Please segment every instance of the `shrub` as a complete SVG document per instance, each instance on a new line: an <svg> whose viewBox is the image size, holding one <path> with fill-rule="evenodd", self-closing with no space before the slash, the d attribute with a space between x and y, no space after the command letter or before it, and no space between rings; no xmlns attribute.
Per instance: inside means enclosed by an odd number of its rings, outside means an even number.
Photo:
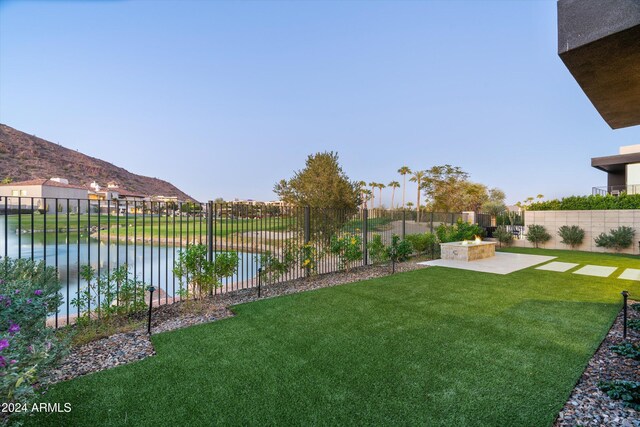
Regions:
<svg viewBox="0 0 640 427"><path fill-rule="evenodd" d="M67 342L59 340L52 329L46 327L46 319L49 314L55 312L61 301L60 288L55 268L46 266L45 262L36 262L29 260L13 260L5 258L0 264L0 401L4 403L18 403L26 405L36 398L36 385L42 385L41 373L61 357L67 347ZM0 413L0 423L7 421L8 413Z"/></svg>
<svg viewBox="0 0 640 427"><path fill-rule="evenodd" d="M630 358L636 360L640 360L640 348L636 345L635 345L630 342L626 342L616 345L608 347L614 352L625 357Z"/></svg>
<svg viewBox="0 0 640 427"><path fill-rule="evenodd" d="M616 229L611 229L609 233L602 233L594 239L596 246L611 249L618 251L630 247L633 243L633 239L636 231L632 228L627 226L621 226Z"/></svg>
<svg viewBox="0 0 640 427"><path fill-rule="evenodd" d="M640 303L635 303L630 306L633 310L640 312Z"/></svg>
<svg viewBox="0 0 640 427"><path fill-rule="evenodd" d="M632 319L628 321L628 327L632 329L640 331L640 319Z"/></svg>
<svg viewBox="0 0 640 427"><path fill-rule="evenodd" d="M403 262L409 259L412 252L412 248L410 243L406 240L401 240L399 236L394 234L392 237L391 245L387 247L387 253L390 260L394 262Z"/></svg>
<svg viewBox="0 0 640 427"><path fill-rule="evenodd" d="M405 236L405 240L412 246L413 252L419 255L428 252L433 253L434 247L437 243L437 237L435 234L427 232L427 233L414 234L410 234Z"/></svg>
<svg viewBox="0 0 640 427"><path fill-rule="evenodd" d="M600 382L598 385L601 390L607 393L610 398L623 401L624 405L632 408L636 410L640 410L640 382L619 380L614 381Z"/></svg>
<svg viewBox="0 0 640 427"><path fill-rule="evenodd" d="M513 242L514 238L512 233L507 230L506 226L498 226L493 233L493 237L497 239L500 244L501 248L503 244L506 246L510 246Z"/></svg>
<svg viewBox="0 0 640 427"><path fill-rule="evenodd" d="M568 245L573 249L574 248L582 243L584 238L585 232L583 229L576 225L568 226L563 224L558 231L558 235L562 238L561 243Z"/></svg>
<svg viewBox="0 0 640 427"><path fill-rule="evenodd" d="M537 202L531 204L526 208L531 211L558 210L600 210L623 209L640 209L640 194L622 194L618 196L606 195L574 196L568 197L559 200L553 200Z"/></svg>
<svg viewBox="0 0 640 427"><path fill-rule="evenodd" d="M339 258L341 268L343 268L348 271L351 263L362 258L362 243L360 234L346 233L339 237L336 235L332 236L330 243L330 252Z"/></svg>
<svg viewBox="0 0 640 427"><path fill-rule="evenodd" d="M314 245L310 243L307 243L300 248L299 253L300 262L305 271L307 275L311 275L317 273L317 251Z"/></svg>
<svg viewBox="0 0 640 427"><path fill-rule="evenodd" d="M183 279L186 279L188 285L192 285L195 294L196 290L201 297L203 292L212 294L214 288L220 286L219 279L230 276L235 273L239 260L237 253L233 252L225 252L217 253L212 261L207 260L207 250L206 246L202 244L189 246L186 250L180 250L178 258L174 262L173 272L175 276L180 278L180 294L184 295Z"/></svg>
<svg viewBox="0 0 640 427"><path fill-rule="evenodd" d="M259 255L259 264L262 270L261 274L266 283L273 283L292 269L298 262L301 249L296 244L294 240L290 239L285 242L282 252L278 253L274 253L270 251L267 251Z"/></svg>
<svg viewBox="0 0 640 427"><path fill-rule="evenodd" d="M382 241L382 237L378 234L374 234L371 241L367 245L369 256L373 264L377 264L389 260L384 243Z"/></svg>
<svg viewBox="0 0 640 427"><path fill-rule="evenodd" d="M528 231L526 235L527 240L535 245L537 249L541 243L543 244L551 239L551 237L544 226L540 225L531 225L528 227Z"/></svg>
<svg viewBox="0 0 640 427"><path fill-rule="evenodd" d="M450 242L473 239L475 235L484 236L484 229L476 224L471 224L459 219L458 220L455 225L449 226L442 224L436 229L436 234L440 242L447 243L445 242Z"/></svg>
<svg viewBox="0 0 640 427"><path fill-rule="evenodd" d="M82 313L78 321L86 321L90 319L92 310L101 318L108 319L113 315L130 314L144 310L147 306L144 297L147 287L144 283L135 279L129 278L127 265L123 265L115 269L109 274L105 272L99 277L90 265L83 265L80 270L80 277L88 284L70 303Z"/></svg>

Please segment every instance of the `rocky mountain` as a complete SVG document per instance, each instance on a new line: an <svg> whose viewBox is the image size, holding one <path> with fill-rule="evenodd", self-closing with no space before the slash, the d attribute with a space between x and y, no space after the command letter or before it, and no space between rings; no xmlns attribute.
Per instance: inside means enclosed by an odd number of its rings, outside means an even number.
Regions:
<svg viewBox="0 0 640 427"><path fill-rule="evenodd" d="M68 179L70 184L81 185L88 185L94 180L104 187L108 181L117 181L122 188L132 192L149 195L176 196L181 200L194 199L170 183L160 179L137 175L103 160L97 159L23 132L0 123L0 180L10 177L13 181L20 181L41 178L59 177Z"/></svg>

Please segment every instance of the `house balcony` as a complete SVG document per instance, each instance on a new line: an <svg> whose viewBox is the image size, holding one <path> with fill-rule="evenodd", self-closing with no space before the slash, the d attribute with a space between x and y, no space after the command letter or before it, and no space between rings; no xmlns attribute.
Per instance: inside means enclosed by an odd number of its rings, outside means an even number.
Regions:
<svg viewBox="0 0 640 427"><path fill-rule="evenodd" d="M613 186L593 187L592 192L593 195L605 195L609 194L614 196L618 196L621 194L640 194L640 184L635 184L633 185L617 185Z"/></svg>

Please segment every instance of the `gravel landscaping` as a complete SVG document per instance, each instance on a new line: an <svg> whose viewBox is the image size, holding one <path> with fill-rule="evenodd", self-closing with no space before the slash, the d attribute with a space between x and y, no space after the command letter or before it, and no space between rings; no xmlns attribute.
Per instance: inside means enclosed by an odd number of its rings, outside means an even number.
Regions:
<svg viewBox="0 0 640 427"><path fill-rule="evenodd" d="M610 350L610 346L623 342L623 315L621 311L618 315L613 326L588 365L564 407L560 412L554 426L560 427L571 426L613 426L636 427L640 426L640 412L625 406L618 400L614 400L598 388L598 382L617 380L640 381L640 362L617 354ZM640 343L640 332L629 328L627 332L627 340L636 344ZM628 313L629 319L640 318L640 313L629 308ZM629 301L630 306L635 301Z"/></svg>
<svg viewBox="0 0 640 427"><path fill-rule="evenodd" d="M131 332L120 333L73 348L55 369L49 372L45 381L51 383L69 380L84 375L143 359L156 354L145 328ZM180 301L154 308L152 314L152 333L158 333L222 319L235 315L228 307L257 300L257 288L249 288L226 293L196 301ZM262 285L261 290L261 299L345 284L390 275L392 270L390 264L352 268L349 272L342 272L320 275L269 285ZM396 272L409 271L425 267L414 262L396 263Z"/></svg>

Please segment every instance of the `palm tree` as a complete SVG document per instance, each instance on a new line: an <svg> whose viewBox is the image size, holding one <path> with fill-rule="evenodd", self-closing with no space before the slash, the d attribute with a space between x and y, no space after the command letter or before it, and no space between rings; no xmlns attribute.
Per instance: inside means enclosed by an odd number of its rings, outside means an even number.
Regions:
<svg viewBox="0 0 640 427"><path fill-rule="evenodd" d="M377 188L378 184L379 183L374 182L370 182L369 185L371 188L371 192L372 192L371 196L371 200L372 202L371 207L372 209L375 208L375 189Z"/></svg>
<svg viewBox="0 0 640 427"><path fill-rule="evenodd" d="M379 183L378 182L377 187L379 190L379 208L382 209L382 188L383 190L386 186L385 184Z"/></svg>
<svg viewBox="0 0 640 427"><path fill-rule="evenodd" d="M372 194L371 190L367 189L363 189L362 192L364 196L363 198L363 202L366 209L367 207L368 202L370 199Z"/></svg>
<svg viewBox="0 0 640 427"><path fill-rule="evenodd" d="M364 191L367 184L365 181L359 181L357 184L360 190L361 201L361 206L362 208L366 208L366 200L364 196Z"/></svg>
<svg viewBox="0 0 640 427"><path fill-rule="evenodd" d="M422 182L426 175L426 171L417 171L412 173L412 175L410 179L411 182L416 182L417 184L417 204L416 202L417 210L417 222L421 221L420 220L420 198L421 186Z"/></svg>
<svg viewBox="0 0 640 427"><path fill-rule="evenodd" d="M388 184L388 187L391 187L392 189L391 205L391 209L394 209L394 199L395 189L400 187L400 185L397 181L393 181Z"/></svg>
<svg viewBox="0 0 640 427"><path fill-rule="evenodd" d="M406 183L406 175L411 173L410 167L406 166L402 166L402 167L398 169L398 173L403 176L403 187L402 185L403 190L402 205L404 210L405 204Z"/></svg>

